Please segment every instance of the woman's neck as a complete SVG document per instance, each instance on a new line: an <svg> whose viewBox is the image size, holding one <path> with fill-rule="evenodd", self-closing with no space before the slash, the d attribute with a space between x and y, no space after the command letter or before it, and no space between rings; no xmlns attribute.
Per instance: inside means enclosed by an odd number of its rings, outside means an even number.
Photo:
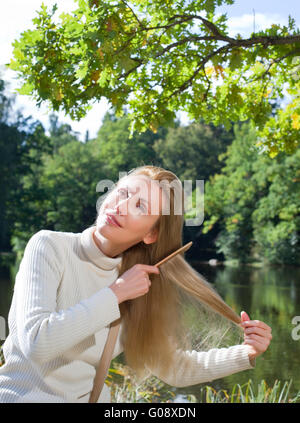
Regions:
<svg viewBox="0 0 300 423"><path fill-rule="evenodd" d="M108 257L109 257L113 258L118 256L127 248L122 248L122 246L118 245L112 245L111 241L101 235L97 230L97 228L95 228L95 229L92 235L93 235L93 239L98 248L102 251L102 253Z"/></svg>

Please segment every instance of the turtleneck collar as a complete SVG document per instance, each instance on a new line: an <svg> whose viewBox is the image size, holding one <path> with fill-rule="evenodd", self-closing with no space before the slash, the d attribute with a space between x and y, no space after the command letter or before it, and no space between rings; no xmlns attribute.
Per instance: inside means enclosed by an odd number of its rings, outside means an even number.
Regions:
<svg viewBox="0 0 300 423"><path fill-rule="evenodd" d="M117 265L121 263L122 259L122 255L114 257L109 257L104 254L98 247L95 242L93 238L93 233L96 229L96 225L88 228L81 233L81 245L84 252L87 258L94 264L98 267L104 270L113 270Z"/></svg>

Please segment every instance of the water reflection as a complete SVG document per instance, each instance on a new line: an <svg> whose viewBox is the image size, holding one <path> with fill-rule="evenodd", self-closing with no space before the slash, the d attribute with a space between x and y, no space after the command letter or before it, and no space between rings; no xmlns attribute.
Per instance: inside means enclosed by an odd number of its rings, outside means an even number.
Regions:
<svg viewBox="0 0 300 423"><path fill-rule="evenodd" d="M191 263L193 267L210 281L227 303L239 313L243 310L247 312L251 319L259 319L271 326L273 338L269 348L263 355L257 358L255 369L242 372L208 383L215 388L231 390L235 383L244 384L251 378L255 388L263 378L269 386L273 386L276 380L284 381L292 379L290 394L295 395L300 389L300 376L299 372L300 358L300 341L293 340L291 334L294 327L292 320L294 316L300 315L300 283L300 267L285 266L256 268L249 266L227 267L222 266L212 267L201 264ZM178 392L189 392L198 397L199 389L202 385L194 385L193 387L181 388Z"/></svg>

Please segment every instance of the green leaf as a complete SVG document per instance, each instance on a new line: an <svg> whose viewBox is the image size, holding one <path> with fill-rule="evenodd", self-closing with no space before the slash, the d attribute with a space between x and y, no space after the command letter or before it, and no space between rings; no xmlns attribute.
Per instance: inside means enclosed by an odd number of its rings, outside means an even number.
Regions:
<svg viewBox="0 0 300 423"><path fill-rule="evenodd" d="M106 85L107 79L108 81L110 74L110 72L106 67L101 73L99 80L97 82L100 87L104 87Z"/></svg>
<svg viewBox="0 0 300 423"><path fill-rule="evenodd" d="M26 83L20 88L16 90L20 93L18 94L24 95L28 95L32 94L32 93L34 89L34 85L30 83L26 82L28 83Z"/></svg>

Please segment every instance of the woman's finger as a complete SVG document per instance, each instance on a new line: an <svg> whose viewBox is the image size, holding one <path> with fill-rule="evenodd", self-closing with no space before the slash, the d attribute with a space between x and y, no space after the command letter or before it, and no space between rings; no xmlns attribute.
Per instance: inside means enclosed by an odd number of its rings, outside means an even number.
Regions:
<svg viewBox="0 0 300 423"><path fill-rule="evenodd" d="M268 337L266 338L272 339L272 336L270 331L263 329L259 327L253 326L245 328L244 327L244 331L245 335L255 334L259 335L263 337Z"/></svg>
<svg viewBox="0 0 300 423"><path fill-rule="evenodd" d="M244 327L249 327L253 326L258 327L260 328L271 332L272 330L270 326L269 326L265 323L259 320L251 320L249 321L245 321L240 324Z"/></svg>
<svg viewBox="0 0 300 423"><path fill-rule="evenodd" d="M247 340L252 339L260 343L264 344L268 344L270 343L270 339L266 337L263 337L259 335L253 334L249 335L245 335L244 339Z"/></svg>

